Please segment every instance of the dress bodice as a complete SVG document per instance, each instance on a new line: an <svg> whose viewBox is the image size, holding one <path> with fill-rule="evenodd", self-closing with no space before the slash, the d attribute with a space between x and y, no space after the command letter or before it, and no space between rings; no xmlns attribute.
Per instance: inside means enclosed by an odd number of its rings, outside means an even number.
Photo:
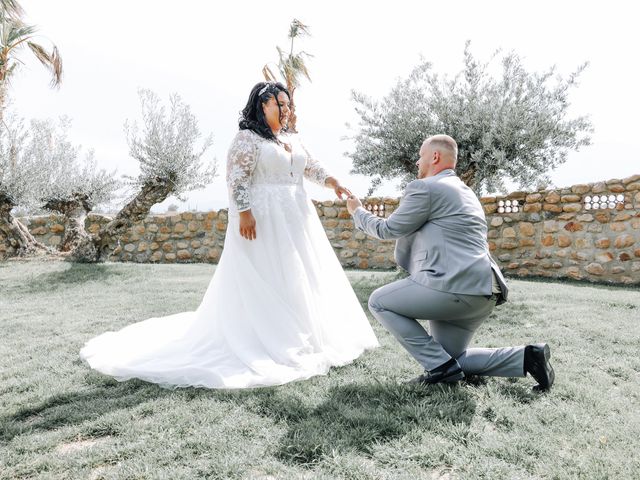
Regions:
<svg viewBox="0 0 640 480"><path fill-rule="evenodd" d="M282 143L290 147L290 153L284 146L273 141L267 140L250 130L240 130L234 139L229 149L227 161L227 182L231 206L239 212L251 209L251 187L258 185L301 185L304 177L323 186L326 179L329 175L319 162L313 159L296 135L284 135L279 137Z"/></svg>

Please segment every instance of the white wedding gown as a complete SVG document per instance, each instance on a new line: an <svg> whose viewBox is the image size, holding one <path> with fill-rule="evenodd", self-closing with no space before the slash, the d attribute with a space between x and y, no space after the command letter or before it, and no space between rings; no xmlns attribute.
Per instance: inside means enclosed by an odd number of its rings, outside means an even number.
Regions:
<svg viewBox="0 0 640 480"><path fill-rule="evenodd" d="M222 256L202 301L196 311L149 319L130 325L117 332L108 332L92 339L82 349L79 355L93 368L118 380L137 378L169 387L244 388L282 384L326 373L330 367L347 364L379 343L336 257L316 212L303 187L303 176L322 184L327 175L323 168L311 158L295 136L286 137L292 152L247 130L242 130L236 136L229 151L227 173L230 198L229 222ZM256 219L256 240L249 241L240 236L238 212L249 208Z"/></svg>

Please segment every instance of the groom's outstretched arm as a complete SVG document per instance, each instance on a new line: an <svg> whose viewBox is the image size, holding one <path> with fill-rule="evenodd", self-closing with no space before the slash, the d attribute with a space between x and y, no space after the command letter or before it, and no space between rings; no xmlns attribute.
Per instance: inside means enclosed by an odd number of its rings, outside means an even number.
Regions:
<svg viewBox="0 0 640 480"><path fill-rule="evenodd" d="M360 206L353 213L354 223L356 227L371 236L381 239L395 239L409 235L419 229L428 221L430 214L430 194L428 185L424 181L416 180L408 184L403 197L398 208L386 219L375 216Z"/></svg>

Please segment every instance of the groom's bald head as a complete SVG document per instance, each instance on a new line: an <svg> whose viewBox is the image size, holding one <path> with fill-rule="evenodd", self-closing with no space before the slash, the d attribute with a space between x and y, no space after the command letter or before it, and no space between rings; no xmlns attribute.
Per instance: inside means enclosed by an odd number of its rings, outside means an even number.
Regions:
<svg viewBox="0 0 640 480"><path fill-rule="evenodd" d="M418 178L426 178L437 174L446 169L454 169L456 165L458 149L455 140L449 136L441 134L432 136L426 139L423 143L420 150L420 158L416 164L418 167Z"/></svg>
<svg viewBox="0 0 640 480"><path fill-rule="evenodd" d="M451 166L446 168L454 168L457 162L458 149L457 144L453 138L447 135L441 134L432 136L426 139L423 145L427 145L430 150L440 153L442 163L450 165Z"/></svg>

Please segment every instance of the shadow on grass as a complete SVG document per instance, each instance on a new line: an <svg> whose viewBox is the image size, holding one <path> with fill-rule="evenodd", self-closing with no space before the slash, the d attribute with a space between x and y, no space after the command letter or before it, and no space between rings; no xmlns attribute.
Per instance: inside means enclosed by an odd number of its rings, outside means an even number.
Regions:
<svg viewBox="0 0 640 480"><path fill-rule="evenodd" d="M105 378L97 387L89 391L67 393L54 395L33 406L24 407L14 414L0 417L0 443L5 443L22 434L31 434L35 431L48 431L99 419L109 413L134 407L149 400L154 400L173 393L157 386L136 380L121 383L114 380ZM118 426L98 421L85 434L90 437L97 437L118 434Z"/></svg>
<svg viewBox="0 0 640 480"><path fill-rule="evenodd" d="M58 290L92 281L102 281L110 277L123 275L123 273L109 266L101 264L87 264L71 263L69 268L63 271L52 272L43 274L33 279L25 285L24 289L30 293L49 292Z"/></svg>
<svg viewBox="0 0 640 480"><path fill-rule="evenodd" d="M376 446L403 436L415 429L441 431L449 426L460 425L468 426L475 412L476 406L472 396L464 389L457 386L435 385L427 388L389 383L353 384L335 387L329 390L326 400L318 405L311 406L301 398L276 389L247 392L233 392L217 398L238 401L257 413L286 423L289 428L280 441L275 455L282 461L312 468L325 456L337 452L357 451L369 455Z"/></svg>

